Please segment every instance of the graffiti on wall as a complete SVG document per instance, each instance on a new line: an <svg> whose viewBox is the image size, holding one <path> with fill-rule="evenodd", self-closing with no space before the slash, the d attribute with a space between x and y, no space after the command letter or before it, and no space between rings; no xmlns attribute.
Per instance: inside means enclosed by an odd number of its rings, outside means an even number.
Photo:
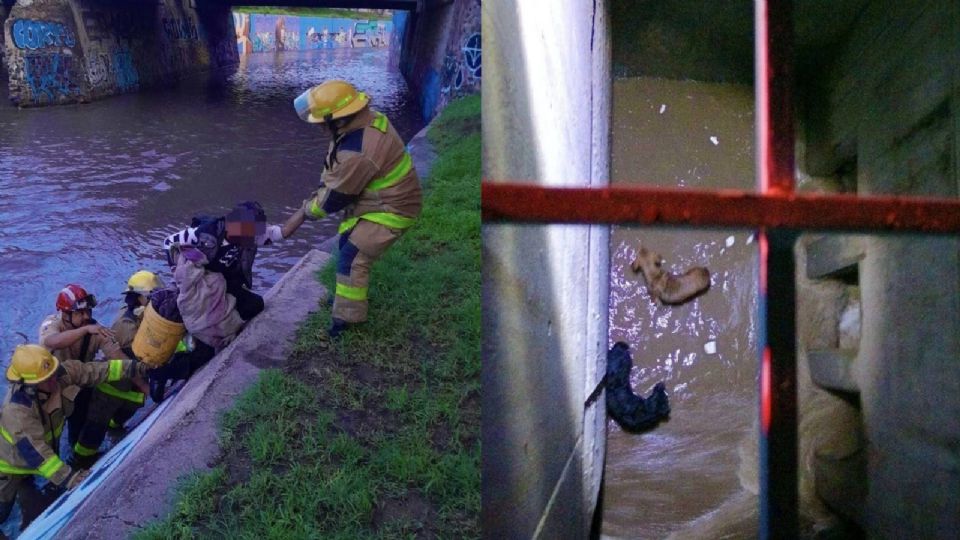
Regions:
<svg viewBox="0 0 960 540"><path fill-rule="evenodd" d="M72 74L74 70L72 65L73 57L60 54L29 55L24 57L24 77L29 87L32 99L38 103L44 101L56 101L61 97L69 97L80 94L80 89L73 81Z"/></svg>
<svg viewBox="0 0 960 540"><path fill-rule="evenodd" d="M170 40L199 40L199 35L196 24L188 18L179 19L175 18L162 18L162 26L165 36Z"/></svg>
<svg viewBox="0 0 960 540"><path fill-rule="evenodd" d="M96 88L105 86L107 82L107 78L109 71L109 61L106 55L102 54L89 54L87 60L87 70L89 81L92 87Z"/></svg>
<svg viewBox="0 0 960 540"><path fill-rule="evenodd" d="M72 29L59 22L42 21L27 19L19 19L14 21L11 29L14 45L20 49L36 50L51 47L74 47L76 43L76 37Z"/></svg>
<svg viewBox="0 0 960 540"><path fill-rule="evenodd" d="M130 51L126 49L119 49L113 53L112 63L111 67L119 90L124 91L137 88L139 84L139 75L133 61L132 55Z"/></svg>
<svg viewBox="0 0 960 540"><path fill-rule="evenodd" d="M464 59L464 63L471 76L477 79L481 79L481 56L482 50L481 37L479 33L474 33L466 40L462 50Z"/></svg>
<svg viewBox="0 0 960 540"><path fill-rule="evenodd" d="M377 21L314 17L299 17L233 13L233 21L237 36L237 49L240 54L256 52L335 48L344 47L386 47L389 43L392 35L393 25L392 21Z"/></svg>

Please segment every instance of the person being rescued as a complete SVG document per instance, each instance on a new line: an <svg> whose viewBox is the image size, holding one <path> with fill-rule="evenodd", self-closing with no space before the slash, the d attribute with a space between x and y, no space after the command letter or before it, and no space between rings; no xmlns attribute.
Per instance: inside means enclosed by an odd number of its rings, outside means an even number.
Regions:
<svg viewBox="0 0 960 540"><path fill-rule="evenodd" d="M421 211L422 201L421 187L411 157L398 133L385 116L369 107L370 98L346 81L332 80L309 89L294 100L294 108L303 121L325 125L331 137L318 190L304 201L300 209L289 217L280 230L270 229L267 235L275 242L292 235L306 219L317 220L340 211L344 214L339 227L339 250L329 338L337 338L351 325L367 321L369 276L371 265L415 223Z"/></svg>
<svg viewBox="0 0 960 540"><path fill-rule="evenodd" d="M70 359L61 361L44 347L34 344L26 344L16 347L6 372L9 387L0 410L0 523L4 522L11 513L21 482L32 475L40 475L55 485L69 490L80 484L87 474L87 470L74 468L62 461L58 454L59 440L64 424L76 410L74 400L81 388L92 388L103 383L121 381L144 375L147 367L136 360L124 359L111 359L106 361L86 362Z"/></svg>
<svg viewBox="0 0 960 540"><path fill-rule="evenodd" d="M233 339L246 322L262 312L264 305L262 297L251 291L252 279L252 268L258 245L266 245L270 239L266 236L265 215L259 203L240 203L227 217L195 217L189 228L169 236L164 242L169 262L173 263L175 281L179 290L176 301L179 312L193 345L192 349L176 353L169 363L150 372L150 397L159 404L163 399L168 381L187 379Z"/></svg>
<svg viewBox="0 0 960 540"><path fill-rule="evenodd" d="M99 351L107 359L123 358L123 354L117 342L113 331L101 325L92 318L92 310L97 304L96 298L79 285L69 284L58 293L56 303L58 313L48 316L41 324L39 331L40 344L48 350L61 362L74 359L85 363L93 361ZM67 436L70 446L74 449L87 418L92 392L91 388L79 389L79 394L70 397L73 404L73 410L68 421Z"/></svg>
<svg viewBox="0 0 960 540"><path fill-rule="evenodd" d="M101 445L109 428L120 429L145 402L145 396L150 390L144 379L136 378L104 383L99 385L93 390L86 421L73 448L78 464L92 464L98 454ZM124 305L111 328L117 344L125 358L137 359L132 350L133 340L142 321L145 307L148 303L150 294L165 285L157 275L145 270L140 270L129 277L124 295Z"/></svg>

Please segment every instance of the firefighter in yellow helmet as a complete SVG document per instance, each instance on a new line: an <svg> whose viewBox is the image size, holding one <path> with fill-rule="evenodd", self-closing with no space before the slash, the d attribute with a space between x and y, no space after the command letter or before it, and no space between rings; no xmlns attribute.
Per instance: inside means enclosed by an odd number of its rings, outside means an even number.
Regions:
<svg viewBox="0 0 960 540"><path fill-rule="evenodd" d="M73 360L60 361L41 345L30 344L17 346L6 372L9 387L0 412L0 523L6 520L13 506L20 483L30 475L40 475L56 485L70 489L79 484L87 474L85 470L75 470L61 460L56 451L66 418L72 414L74 406L73 399L82 387L92 387L104 382L120 380L143 374L147 366L134 360L116 360L88 362Z"/></svg>
<svg viewBox="0 0 960 540"><path fill-rule="evenodd" d="M332 80L309 89L294 100L294 109L305 122L325 125L331 137L318 189L282 227L268 228L268 234L274 241L288 237L307 219L320 219L342 210L343 216L339 227L340 239L331 327L328 332L331 337L337 337L351 324L366 321L368 308L367 303L370 266L415 222L421 211L422 199L421 188L411 157L398 133L383 114L369 108L370 98L345 81Z"/></svg>
<svg viewBox="0 0 960 540"><path fill-rule="evenodd" d="M78 464L90 464L96 456L109 428L120 428L144 403L150 387L139 377L119 381L102 383L93 390L86 420L73 446L73 451ZM145 308L149 301L149 295L156 289L161 288L165 285L156 274L145 270L140 270L129 277L124 295L124 304L111 328L118 346L125 357L132 359L136 358L132 350L132 343L141 322Z"/></svg>

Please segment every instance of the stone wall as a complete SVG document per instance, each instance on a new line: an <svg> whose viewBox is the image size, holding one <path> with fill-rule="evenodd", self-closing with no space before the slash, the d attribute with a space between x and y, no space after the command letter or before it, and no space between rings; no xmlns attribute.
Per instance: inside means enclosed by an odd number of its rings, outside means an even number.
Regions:
<svg viewBox="0 0 960 540"><path fill-rule="evenodd" d="M483 225L483 321L482 524L485 538L586 538L598 501L606 442L605 399L584 403L603 375L607 342L607 309L609 270L609 227L579 225L523 226L507 224ZM522 0L498 1L495 9L482 9L489 76L483 90L484 178L493 181L528 181L546 185L605 186L609 180L610 55L604 4L558 2L547 11ZM557 111L584 111L563 117L564 129L557 129Z"/></svg>
<svg viewBox="0 0 960 540"><path fill-rule="evenodd" d="M960 526L960 358L960 246L955 238L872 236L863 241L863 258L858 267L863 318L859 349L851 371L860 395L866 441L867 483L861 518L868 537L943 538L955 536ZM850 189L862 194L905 194L955 198L958 194L960 139L960 79L957 75L960 64L960 10L955 3L927 0L912 3L878 2L869 4L831 60L825 57L815 72L800 77L806 100L803 105L807 155L803 165L809 174L839 178Z"/></svg>
<svg viewBox="0 0 960 540"><path fill-rule="evenodd" d="M3 26L9 14L9 8L0 0L0 27L4 27ZM0 72L5 72L7 68L6 67L6 58L5 49L0 49Z"/></svg>
<svg viewBox="0 0 960 540"><path fill-rule="evenodd" d="M430 120L451 100L464 95L480 91L482 75L481 66L481 0L453 0L442 2L427 2L425 9L417 13L396 12L393 24L404 37L392 43L395 53L399 49L399 64L401 71L420 98L424 120Z"/></svg>
<svg viewBox="0 0 960 540"><path fill-rule="evenodd" d="M103 0L36 0L29 3L16 3L4 25L4 34L9 66L10 99L19 106L31 106L82 102L171 82L188 72L210 68L229 68L238 64L232 20L227 7L215 6L193 8L188 0L161 0L157 2L110 2Z"/></svg>

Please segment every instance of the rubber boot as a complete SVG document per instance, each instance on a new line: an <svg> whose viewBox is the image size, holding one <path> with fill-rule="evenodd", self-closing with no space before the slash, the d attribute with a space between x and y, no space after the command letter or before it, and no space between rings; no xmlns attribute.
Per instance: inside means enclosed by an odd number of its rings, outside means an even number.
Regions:
<svg viewBox="0 0 960 540"><path fill-rule="evenodd" d="M340 337L344 331L346 331L349 327L349 323L346 322L338 318L333 318L331 325L328 330L328 336L332 339L336 339Z"/></svg>

